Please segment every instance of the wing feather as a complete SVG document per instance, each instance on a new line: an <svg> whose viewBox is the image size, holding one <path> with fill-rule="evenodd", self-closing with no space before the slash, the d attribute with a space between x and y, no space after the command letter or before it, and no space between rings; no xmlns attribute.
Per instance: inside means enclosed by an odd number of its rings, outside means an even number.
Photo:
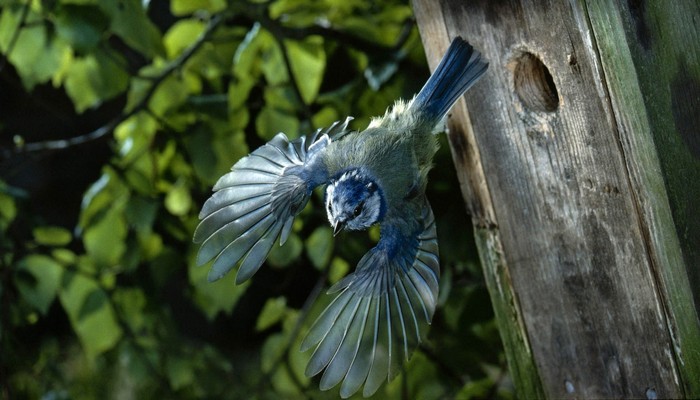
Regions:
<svg viewBox="0 0 700 400"><path fill-rule="evenodd" d="M313 188L326 181L325 171L316 167L323 149L331 142L325 134L312 142L310 148L304 137L290 142L284 133L280 133L269 142L237 162L230 172L221 177L214 186L214 193L204 204L199 216L200 222L194 234L194 242L201 244L196 260L198 266L214 260L208 277L211 281L219 279L240 263L235 282L240 283L248 279L259 269L277 240L284 244L291 231L295 215L299 213L308 201ZM313 147L313 155L308 151Z"/></svg>
<svg viewBox="0 0 700 400"><path fill-rule="evenodd" d="M364 386L363 396L373 395L386 379L390 380L399 373L401 367L424 338L434 312L437 299L439 272L438 251L434 219L430 206L425 202L421 216L410 230L383 226L379 243L360 260L355 272L342 279L329 289L329 293L337 293L336 297L315 322L302 344L302 351L317 346L306 371L307 376L316 375L326 368L321 378L321 389L327 389L341 383L340 393L343 398L351 396Z"/></svg>

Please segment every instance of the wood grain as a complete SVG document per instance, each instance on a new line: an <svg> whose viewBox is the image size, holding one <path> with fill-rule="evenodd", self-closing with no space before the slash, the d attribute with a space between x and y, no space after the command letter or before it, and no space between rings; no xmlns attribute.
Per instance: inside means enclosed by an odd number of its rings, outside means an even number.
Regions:
<svg viewBox="0 0 700 400"><path fill-rule="evenodd" d="M656 147L641 81L613 70L638 65L630 53L618 61L628 39L623 16L631 16L637 3L588 2L504 1L474 1L468 2L415 0L413 5L428 57L433 68L453 36L461 35L479 49L491 63L487 76L454 108L449 138L467 207L475 222L480 255L514 379L521 397L647 397L672 398L698 394L692 379L698 377L698 335L698 320L685 261L684 244L677 232ZM653 49L655 37L651 32L646 39L632 38ZM547 73L525 64L540 62ZM627 117L627 107L637 110Z"/></svg>

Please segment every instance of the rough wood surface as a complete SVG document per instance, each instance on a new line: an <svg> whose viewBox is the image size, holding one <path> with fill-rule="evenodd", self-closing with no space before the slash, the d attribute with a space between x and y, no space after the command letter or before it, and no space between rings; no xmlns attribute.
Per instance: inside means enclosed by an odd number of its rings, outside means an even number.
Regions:
<svg viewBox="0 0 700 400"><path fill-rule="evenodd" d="M433 68L453 36L461 35L482 51L491 64L488 74L454 109L449 137L465 200L476 226L479 251L516 386L521 397L650 397L669 398L698 396L698 320L688 272L698 250L687 242L694 239L696 221L677 223L673 220L694 215L687 208L698 202L673 193L667 197L669 175L676 179L658 153L663 118L673 112L673 100L664 103L667 107L650 106L644 79L619 68L648 68L655 63L629 51L627 41L640 41L629 32L640 28L635 15L643 1L618 2L474 1L470 2L414 0L414 9L428 57ZM691 94L675 123L692 155L683 165L693 167L697 126L691 133L685 125L699 101ZM691 89L698 81L697 66L685 63L679 67ZM698 21L697 6L686 6L685 20ZM660 30L657 23L647 37L651 47ZM697 23L684 26L697 40ZM694 41L694 53L685 59L696 60L698 40Z"/></svg>

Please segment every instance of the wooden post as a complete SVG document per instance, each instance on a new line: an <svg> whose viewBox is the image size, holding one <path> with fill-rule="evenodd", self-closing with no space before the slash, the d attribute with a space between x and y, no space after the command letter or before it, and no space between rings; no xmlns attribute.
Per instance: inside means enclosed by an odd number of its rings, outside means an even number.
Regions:
<svg viewBox="0 0 700 400"><path fill-rule="evenodd" d="M700 323L697 310L700 303L700 45L700 5L693 1L665 2L590 0L555 2L528 0L468 1L413 0L414 10L429 60L433 68L453 37L460 35L472 43L491 63L486 76L454 108L449 125L449 139L467 208L473 219L481 260L518 395L524 398L661 398L700 397Z"/></svg>

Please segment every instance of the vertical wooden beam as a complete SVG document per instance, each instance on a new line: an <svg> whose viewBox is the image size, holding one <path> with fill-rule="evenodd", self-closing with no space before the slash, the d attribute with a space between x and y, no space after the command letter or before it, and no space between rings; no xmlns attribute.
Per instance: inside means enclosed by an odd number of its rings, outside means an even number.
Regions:
<svg viewBox="0 0 700 400"><path fill-rule="evenodd" d="M635 37L629 34L634 9L643 1L629 1L625 8L611 2L573 0L569 3L538 1L444 1L414 0L414 10L432 67L454 36L463 35L489 59L491 65L486 77L454 108L449 138L467 207L474 220L479 250L516 387L522 397L665 397L698 396L698 361L699 325L685 263L696 258L685 241L693 235L694 223L673 224L679 213L672 214L675 196L666 196L662 157L656 155L657 128L667 113L674 112L672 99L656 110L647 103L644 79L628 71L655 65L652 58L642 65L626 47ZM686 62L684 79L692 87L699 77ZM693 21L697 6L675 6L690 13L683 18ZM687 142L699 141L697 131L684 134ZM693 56L685 57L696 63L698 40L693 41ZM679 239L678 226L692 233ZM698 26L685 26L696 37ZM692 158L683 165L697 166ZM681 109L681 120L690 113Z"/></svg>

